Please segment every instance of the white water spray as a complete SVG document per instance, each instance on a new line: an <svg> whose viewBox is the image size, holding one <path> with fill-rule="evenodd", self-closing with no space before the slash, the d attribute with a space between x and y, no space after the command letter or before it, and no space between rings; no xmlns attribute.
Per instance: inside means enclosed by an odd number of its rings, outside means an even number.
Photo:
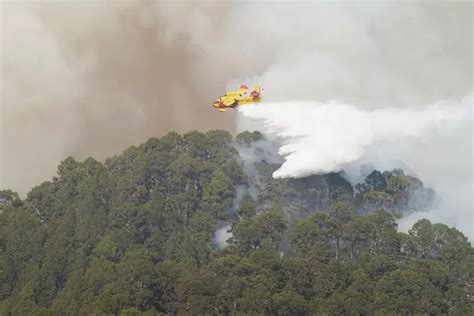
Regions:
<svg viewBox="0 0 474 316"><path fill-rule="evenodd" d="M442 130L465 120L472 119L469 114L472 110L472 94L459 102L442 102L419 109L401 109L389 108L370 110L365 110L349 105L336 102L323 103L302 101L298 102L266 103L259 105L238 108L244 117L256 121L260 121L264 133L275 135L283 140L283 144L279 149L279 153L286 158L281 167L272 174L277 178L298 177L340 171L347 165L359 159L372 147L380 144L400 142L407 140L422 141L432 133L442 133Z"/></svg>

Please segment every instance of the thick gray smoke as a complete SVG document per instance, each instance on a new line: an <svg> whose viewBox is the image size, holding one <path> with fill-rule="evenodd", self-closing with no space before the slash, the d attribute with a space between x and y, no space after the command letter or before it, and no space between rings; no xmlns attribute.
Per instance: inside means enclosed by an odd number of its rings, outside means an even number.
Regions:
<svg viewBox="0 0 474 316"><path fill-rule="evenodd" d="M59 162L70 154L80 159L90 156L101 159L119 153L127 147L174 130L181 132L219 128L234 130L233 117L221 115L210 107L210 103L224 91L227 82L236 76L249 75L264 69L256 62L252 68L240 67L241 63L235 63L238 52L231 41L220 42L226 35L216 26L226 22L232 15L232 4L223 2L167 1L46 1L42 2L1 2L1 74L2 82L1 105L1 147L0 188L10 188L24 193L34 185L52 177Z"/></svg>
<svg viewBox="0 0 474 316"><path fill-rule="evenodd" d="M208 104L225 89L242 83L262 82L266 89L265 99L272 102L307 100L323 103L333 100L359 108L418 108L444 100L459 101L472 92L473 18L472 3L467 1L407 2L310 2L172 1L86 2L66 2L2 3L2 46L1 145L0 186L24 192L32 185L51 177L58 162L68 155L102 158L119 152L128 146L173 130L181 131L216 128L235 129L233 113L216 113ZM442 135L439 140L419 147L401 142L386 151L405 154L396 159L407 159L407 165L433 188L459 188L459 200L470 200L471 208L463 214L465 223L472 220L472 124L457 128L458 137ZM238 128L249 126L247 121L238 119ZM457 143L464 147L461 158L455 148ZM387 157L378 151L371 153L372 157ZM453 218L462 215L453 211Z"/></svg>

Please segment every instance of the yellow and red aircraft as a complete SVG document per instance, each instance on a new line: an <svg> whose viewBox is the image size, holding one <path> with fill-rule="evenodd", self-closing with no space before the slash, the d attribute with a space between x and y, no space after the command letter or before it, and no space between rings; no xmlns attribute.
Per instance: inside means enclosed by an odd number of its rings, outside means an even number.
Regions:
<svg viewBox="0 0 474 316"><path fill-rule="evenodd" d="M234 108L239 105L261 102L263 89L261 84L255 84L252 91L248 95L248 87L245 85L241 85L240 88L234 91L227 92L224 96L216 100L212 105L216 108L221 112L225 112L227 108Z"/></svg>

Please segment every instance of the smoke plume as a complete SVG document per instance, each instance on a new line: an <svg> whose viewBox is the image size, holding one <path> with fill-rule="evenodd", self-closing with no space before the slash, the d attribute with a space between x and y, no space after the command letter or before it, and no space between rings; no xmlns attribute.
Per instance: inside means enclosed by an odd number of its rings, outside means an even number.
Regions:
<svg viewBox="0 0 474 316"><path fill-rule="evenodd" d="M215 26L226 20L232 11L230 3L149 1L111 2L102 1L1 2L1 74L2 82L1 105L1 148L0 187L13 189L24 193L34 185L52 177L59 162L69 155L81 159L91 156L100 159L119 153L130 145L142 142L153 136L161 136L172 130L183 132L194 130L233 129L232 117L220 115L208 105L225 90L226 83L234 76L251 75L238 65L225 60L232 54L224 54L228 47L219 48L212 44L222 35ZM216 49L222 53L217 59L208 54Z"/></svg>
<svg viewBox="0 0 474 316"><path fill-rule="evenodd" d="M231 232L231 227L228 223L226 225L216 230L213 241L213 244L219 249L225 248L228 244L228 240L233 236Z"/></svg>

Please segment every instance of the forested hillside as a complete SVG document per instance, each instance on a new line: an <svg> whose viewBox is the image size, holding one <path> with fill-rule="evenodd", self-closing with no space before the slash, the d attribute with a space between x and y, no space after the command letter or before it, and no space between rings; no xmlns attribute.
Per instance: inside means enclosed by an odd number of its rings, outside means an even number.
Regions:
<svg viewBox="0 0 474 316"><path fill-rule="evenodd" d="M0 191L0 315L159 315L170 314L217 315L472 315L474 311L474 270L473 249L465 236L456 229L424 219L417 222L408 233L397 232L396 218L409 212L426 210L436 199L435 191L424 187L422 181L399 170L370 171L363 182L353 186L339 173L295 179L274 179L271 175L280 165L261 134L245 132L234 138L225 131L211 131L206 133L194 132L183 135L171 133L159 139L152 139L102 163L90 158L81 163L70 157L60 163L57 176L31 190L25 199L8 190ZM231 236L226 244L216 242L216 231L223 231Z"/></svg>

